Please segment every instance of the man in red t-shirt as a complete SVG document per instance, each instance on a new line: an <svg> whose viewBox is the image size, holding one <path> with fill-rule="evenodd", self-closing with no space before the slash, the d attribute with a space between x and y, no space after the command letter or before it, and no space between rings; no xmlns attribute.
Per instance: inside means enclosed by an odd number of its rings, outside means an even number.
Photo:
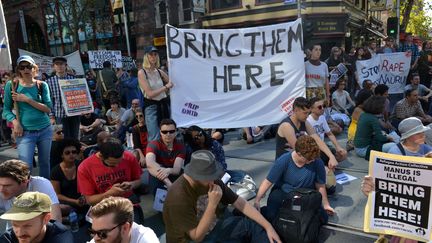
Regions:
<svg viewBox="0 0 432 243"><path fill-rule="evenodd" d="M85 196L87 203L94 205L98 203L104 198L111 196L121 196L129 199L133 194L132 190L138 187L141 183L140 179L142 171L137 160L134 155L124 150L120 141L115 138L109 138L100 145L100 151L87 158L79 165L77 177L78 191Z"/></svg>
<svg viewBox="0 0 432 243"><path fill-rule="evenodd" d="M154 193L156 189L165 186L170 187L173 182L178 178L182 171L183 164L186 156L185 148L183 144L176 141L176 123L171 119L163 119L160 124L160 134L161 136L159 140L151 141L148 145L146 151L146 161L150 176L151 174L149 183Z"/></svg>

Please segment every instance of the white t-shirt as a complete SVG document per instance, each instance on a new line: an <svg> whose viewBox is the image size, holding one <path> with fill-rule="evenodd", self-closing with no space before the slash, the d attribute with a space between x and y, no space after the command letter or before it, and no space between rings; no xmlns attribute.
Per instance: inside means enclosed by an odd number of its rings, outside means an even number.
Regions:
<svg viewBox="0 0 432 243"><path fill-rule="evenodd" d="M350 107L350 103L348 103L348 101L349 93L347 91L343 90L340 92L336 90L336 91L333 92L332 96L332 100L335 100L339 106L345 109L351 108Z"/></svg>
<svg viewBox="0 0 432 243"><path fill-rule="evenodd" d="M134 222L133 222L131 230L131 238L130 243L158 243L160 242L153 230L151 228L145 227ZM94 239L93 239L88 243L95 243Z"/></svg>
<svg viewBox="0 0 432 243"><path fill-rule="evenodd" d="M312 64L308 61L306 61L305 64L306 83L306 87L325 87L325 82L329 75L328 68L327 64L324 62L320 62L320 65L318 66Z"/></svg>
<svg viewBox="0 0 432 243"><path fill-rule="evenodd" d="M111 118L113 120L119 119L119 121L125 111L127 110L123 108L121 106L118 111L114 111L111 109L108 110L106 114L106 116Z"/></svg>
<svg viewBox="0 0 432 243"><path fill-rule="evenodd" d="M321 140L325 141L324 140L325 134L331 131L328 124L326 120L324 115L322 115L316 120L311 116L313 115L308 115L310 116L306 119L315 130L318 135L320 136Z"/></svg>
<svg viewBox="0 0 432 243"><path fill-rule="evenodd" d="M28 186L28 188L26 192L32 192L36 191L47 194L50 198L52 202L52 205L56 204L60 204L57 196L50 181L42 177L36 176L31 176ZM1 213L3 213L8 210L12 207L12 203L15 198L15 197L12 198L8 200L6 200L0 197L0 209Z"/></svg>

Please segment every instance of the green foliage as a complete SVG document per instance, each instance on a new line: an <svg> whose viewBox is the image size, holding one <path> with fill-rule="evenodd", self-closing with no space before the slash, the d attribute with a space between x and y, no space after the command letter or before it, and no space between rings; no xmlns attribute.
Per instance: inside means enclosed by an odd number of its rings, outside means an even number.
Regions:
<svg viewBox="0 0 432 243"><path fill-rule="evenodd" d="M432 5L428 1L422 0L404 0L406 1L401 0L400 13L400 20L402 31L405 26L405 32L409 32L415 35L420 37L427 38L428 34L432 27L432 17L427 14L426 10L432 9ZM396 16L396 12L392 12L392 16ZM396 10L396 0L394 0L394 5ZM410 11L409 15L407 15L406 11Z"/></svg>

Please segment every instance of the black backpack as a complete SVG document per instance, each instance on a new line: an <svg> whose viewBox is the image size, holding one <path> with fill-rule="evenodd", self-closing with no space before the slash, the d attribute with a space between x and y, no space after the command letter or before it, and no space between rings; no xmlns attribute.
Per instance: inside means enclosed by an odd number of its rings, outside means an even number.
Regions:
<svg viewBox="0 0 432 243"><path fill-rule="evenodd" d="M319 231L321 226L320 213L319 211L321 206L322 196L318 191L311 189L301 188L289 193L287 198L283 202L277 216L273 222L274 227L283 242L288 243L309 243L318 242Z"/></svg>

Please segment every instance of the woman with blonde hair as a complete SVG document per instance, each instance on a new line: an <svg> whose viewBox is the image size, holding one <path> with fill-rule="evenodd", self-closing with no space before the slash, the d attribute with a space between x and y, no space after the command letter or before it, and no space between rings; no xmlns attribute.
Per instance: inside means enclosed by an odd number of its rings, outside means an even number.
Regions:
<svg viewBox="0 0 432 243"><path fill-rule="evenodd" d="M151 141L159 139L159 121L165 118L170 118L169 105L169 97L167 93L173 86L173 84L166 73L159 69L160 65L160 59L156 48L152 46L146 49L143 62L143 69L139 70L138 75L138 79L139 85L144 97L144 111L145 121L148 131L148 141Z"/></svg>
<svg viewBox="0 0 432 243"><path fill-rule="evenodd" d="M31 170L33 163L33 159L36 145L38 150L39 175L48 179L50 178L50 152L52 140L52 133L53 133L48 114L51 110L52 104L48 85L44 82L35 79L38 72L38 68L33 58L27 55L23 55L18 58L16 72L17 76L13 81L9 81L5 87L4 104L3 117L8 121L13 123L13 133L15 136L18 149L19 159L26 162ZM15 113L11 112L15 108Z"/></svg>

